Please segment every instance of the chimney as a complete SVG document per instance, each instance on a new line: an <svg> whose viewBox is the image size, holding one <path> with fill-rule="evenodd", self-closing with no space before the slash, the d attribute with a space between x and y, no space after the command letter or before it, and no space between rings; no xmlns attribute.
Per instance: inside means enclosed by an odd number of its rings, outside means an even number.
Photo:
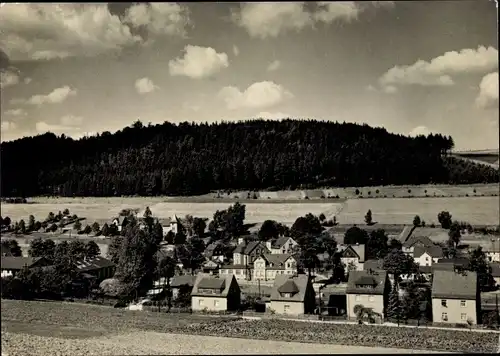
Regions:
<svg viewBox="0 0 500 356"><path fill-rule="evenodd" d="M243 244L245 244L245 239L243 237L239 237L238 240L238 245Z"/></svg>

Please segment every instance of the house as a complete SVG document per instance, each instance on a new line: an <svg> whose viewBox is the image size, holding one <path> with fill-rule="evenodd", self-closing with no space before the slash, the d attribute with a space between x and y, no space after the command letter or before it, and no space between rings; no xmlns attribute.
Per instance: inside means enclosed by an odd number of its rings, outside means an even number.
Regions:
<svg viewBox="0 0 500 356"><path fill-rule="evenodd" d="M363 270L363 265L365 261L365 244L357 244L355 245L339 245L337 249L341 256L341 261L345 266L346 274L351 270Z"/></svg>
<svg viewBox="0 0 500 356"><path fill-rule="evenodd" d="M125 216L119 216L115 218L114 218L111 223L112 224L116 226L118 231L121 232L123 228L128 222L127 217Z"/></svg>
<svg viewBox="0 0 500 356"><path fill-rule="evenodd" d="M291 237L284 236L280 236L278 239L274 240L270 240L266 242L266 247L270 250L272 254L290 254L294 252L295 248L299 246L297 242Z"/></svg>
<svg viewBox="0 0 500 356"><path fill-rule="evenodd" d="M184 223L182 219L178 218L176 214L173 214L169 221L162 221L162 227L164 236L170 232L174 234L176 234L180 231L184 231Z"/></svg>
<svg viewBox="0 0 500 356"><path fill-rule="evenodd" d="M345 315L347 307L346 302L346 296L347 284L344 283L340 284L331 284L325 285L321 287L318 294L320 301L320 306L321 314L333 315L337 316L341 315Z"/></svg>
<svg viewBox="0 0 500 356"><path fill-rule="evenodd" d="M179 294L179 290L184 287L188 288L190 292L191 292L195 282L196 278L196 276L188 275L178 275L180 276L175 276L171 279L170 286L172 289L172 295L173 299L177 298Z"/></svg>
<svg viewBox="0 0 500 356"><path fill-rule="evenodd" d="M220 241L217 241L212 243L207 246L204 252L204 256L208 259L213 261L224 262L225 256L224 244Z"/></svg>
<svg viewBox="0 0 500 356"><path fill-rule="evenodd" d="M253 280L274 280L276 276L284 274L288 275L292 275L297 273L297 260L293 255L289 254L271 254L262 255L254 261L253 268Z"/></svg>
<svg viewBox="0 0 500 356"><path fill-rule="evenodd" d="M413 235L408 238L403 244L402 249L403 252L408 254L413 257L414 257L414 251L416 247L430 247L434 245L433 241L428 237L426 236L417 236Z"/></svg>
<svg viewBox="0 0 500 356"><path fill-rule="evenodd" d="M23 269L27 267L28 268L46 267L50 265L50 262L43 257L21 257L5 256L1 256L1 276L2 278L10 276L14 276Z"/></svg>
<svg viewBox="0 0 500 356"><path fill-rule="evenodd" d="M350 319L356 319L356 306L360 305L365 308L371 308L374 312L379 314L383 319L384 315L384 311L387 303L390 290L390 284L386 271L354 271L350 272L346 290L346 295L347 317Z"/></svg>
<svg viewBox="0 0 500 356"><path fill-rule="evenodd" d="M476 272L467 271L463 273L458 273L454 271L447 271L441 270L435 272L433 276L432 291L432 310L434 323L459 324L465 324L469 322L473 324L477 324L477 317L480 304L478 282Z"/></svg>
<svg viewBox="0 0 500 356"><path fill-rule="evenodd" d="M412 246L413 250L412 255L416 263L420 266L431 266L435 263L438 263L439 259L443 258L443 250L441 246L433 244L429 246L425 246L421 244L417 243Z"/></svg>
<svg viewBox="0 0 500 356"><path fill-rule="evenodd" d="M315 294L310 278L306 274L294 275L291 276L279 274L275 279L271 293L270 302L270 309L274 310L275 313L279 314L300 315L313 313L316 307Z"/></svg>
<svg viewBox="0 0 500 356"><path fill-rule="evenodd" d="M233 263L221 267L220 272L221 275L235 275L237 280L245 279L250 280L253 275L253 263L260 255L270 253L266 246L262 242L258 241L245 242L243 239L239 239L239 243L233 252Z"/></svg>
<svg viewBox="0 0 500 356"><path fill-rule="evenodd" d="M114 276L115 268L115 264L110 260L101 256L98 256L94 258L87 260L79 261L76 266L78 273L87 275L95 277L98 282Z"/></svg>
<svg viewBox="0 0 500 356"><path fill-rule="evenodd" d="M214 275L219 274L220 265L221 264L216 261L210 260L208 260L201 266L204 273L212 274Z"/></svg>
<svg viewBox="0 0 500 356"><path fill-rule="evenodd" d="M196 278L191 295L192 305L192 311L199 311L203 310L212 311L236 311L240 307L241 301L241 291L234 275L220 276L211 276L203 273L199 273Z"/></svg>

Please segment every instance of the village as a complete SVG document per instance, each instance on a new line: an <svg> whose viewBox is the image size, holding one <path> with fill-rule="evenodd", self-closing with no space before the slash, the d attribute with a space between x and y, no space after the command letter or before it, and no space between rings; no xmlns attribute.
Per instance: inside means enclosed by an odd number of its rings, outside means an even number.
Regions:
<svg viewBox="0 0 500 356"><path fill-rule="evenodd" d="M256 316L311 318L322 320L341 320L374 323L389 323L462 327L498 327L499 318L498 299L500 280L500 251L494 229L490 231L495 238L478 246L463 243L478 230L468 224L452 221L450 213L442 211L438 217L442 227L426 228L417 216L411 225L401 228L377 226L370 210L364 218L364 224L349 227L338 225L334 217L306 215L298 218L291 228L271 220L264 221L256 231L244 225L245 206L237 203L223 211L217 211L208 225L208 219L189 216L181 219L174 214L171 219L155 219L148 207L144 212L124 209L119 216L100 226L98 222L83 227L81 218L70 214L69 210L49 215L42 224L30 217L28 224L23 221L12 223L9 218L2 218L2 298L18 298L14 281L30 271L49 269L61 250L77 256L72 284L80 286L79 292L71 294L71 300L83 299L87 302L105 303L134 310L151 310L226 314L242 313ZM159 230L158 249L154 256L156 266L147 289L127 300L120 296L120 283L115 276L119 257L112 247L114 241L125 238L130 226L137 224L140 230L147 229L148 219ZM21 251L17 239L33 234L27 255ZM103 253L95 241L112 238L107 252ZM72 236L68 241L54 243L57 239L56 231ZM449 238L446 242L436 241L436 231L444 232ZM86 234L87 243L81 242Z"/></svg>

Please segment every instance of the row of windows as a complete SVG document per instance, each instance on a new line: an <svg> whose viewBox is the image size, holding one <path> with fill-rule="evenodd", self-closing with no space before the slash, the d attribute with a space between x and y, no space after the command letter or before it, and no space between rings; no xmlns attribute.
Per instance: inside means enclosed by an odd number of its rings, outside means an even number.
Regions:
<svg viewBox="0 0 500 356"><path fill-rule="evenodd" d="M355 301L357 302L361 301L361 295L355 295ZM370 295L368 298L369 301L372 302L375 300L374 296Z"/></svg>
<svg viewBox="0 0 500 356"><path fill-rule="evenodd" d="M209 305L205 305L205 301L203 299L199 299L199 306L202 307L208 306ZM214 307L218 307L219 305L219 300L213 300L213 305Z"/></svg>
<svg viewBox="0 0 500 356"><path fill-rule="evenodd" d="M441 302L441 306L446 307L447 307L447 301L446 299L442 299ZM461 300L460 302L460 306L462 307L466 307L467 303L466 305L466 300Z"/></svg>
<svg viewBox="0 0 500 356"><path fill-rule="evenodd" d="M445 312L443 312L441 318L442 321L448 321L448 314ZM463 321L467 321L467 314L465 313L461 313L461 320Z"/></svg>

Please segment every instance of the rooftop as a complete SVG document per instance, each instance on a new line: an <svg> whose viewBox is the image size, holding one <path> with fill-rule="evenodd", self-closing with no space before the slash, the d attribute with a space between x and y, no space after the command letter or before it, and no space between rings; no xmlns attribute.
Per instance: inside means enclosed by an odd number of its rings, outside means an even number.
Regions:
<svg viewBox="0 0 500 356"><path fill-rule="evenodd" d="M432 288L432 298L467 299L476 299L477 289L477 276L475 272L467 271L463 273L457 273L453 271L438 270L434 272Z"/></svg>
<svg viewBox="0 0 500 356"><path fill-rule="evenodd" d="M280 274L276 276L273 286L271 294L271 301L283 301L304 302L308 286L312 287L308 276L304 274L296 275L292 276ZM280 293L293 293L292 297L285 297Z"/></svg>
<svg viewBox="0 0 500 356"><path fill-rule="evenodd" d="M351 271L349 274L349 279L347 285L346 294L368 294L381 295L384 293L387 279L387 272L383 271ZM374 286L371 288L367 288L367 286Z"/></svg>

